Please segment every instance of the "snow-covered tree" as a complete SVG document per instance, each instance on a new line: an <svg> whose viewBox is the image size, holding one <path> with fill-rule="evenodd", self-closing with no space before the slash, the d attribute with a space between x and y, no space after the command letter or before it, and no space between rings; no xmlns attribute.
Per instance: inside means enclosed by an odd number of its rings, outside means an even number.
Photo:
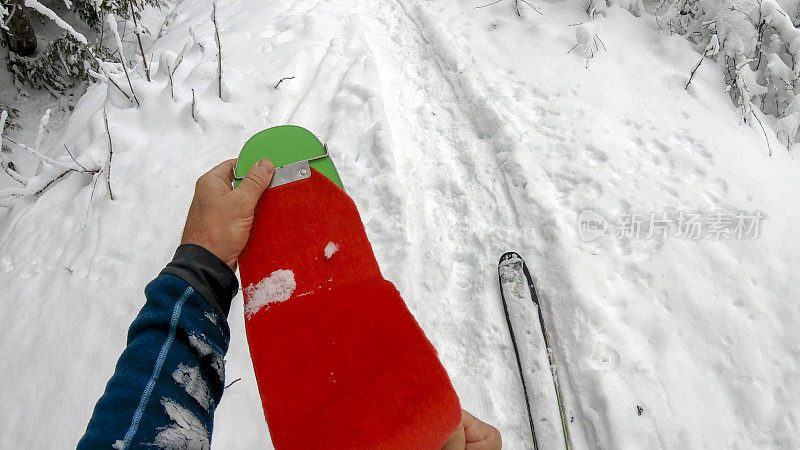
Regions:
<svg viewBox="0 0 800 450"><path fill-rule="evenodd" d="M671 32L685 36L706 57L718 62L725 69L725 80L731 98L739 108L745 120L749 121L753 116L755 107L765 114L777 117L777 134L787 145L797 141L800 124L800 100L795 89L800 77L800 32L794 23L800 23L800 10L794 12L794 18L775 0L663 0L657 3L651 3L646 9L654 12L658 21ZM604 13L607 7L614 4L627 9L634 15L641 15L644 8L641 1L627 0L588 0L587 13L592 17Z"/></svg>
<svg viewBox="0 0 800 450"><path fill-rule="evenodd" d="M36 88L45 88L55 93L60 92L87 78L90 70L97 70L97 59L112 59L113 51L109 52L103 48L104 31L107 26L106 17L110 15L124 19L138 19L140 9L145 6L162 6L162 0L63 0L68 9L88 26L93 34L85 35L77 31L66 21L52 10L37 0L0 0L0 27L8 42L20 35L14 27L19 28L20 19L30 14L39 14L64 30L64 34L50 42L36 53L31 55L32 51L18 51L16 47L9 45L10 52L8 62L9 69L18 81ZM137 36L142 30L136 25L135 29ZM33 50L37 46L33 37Z"/></svg>

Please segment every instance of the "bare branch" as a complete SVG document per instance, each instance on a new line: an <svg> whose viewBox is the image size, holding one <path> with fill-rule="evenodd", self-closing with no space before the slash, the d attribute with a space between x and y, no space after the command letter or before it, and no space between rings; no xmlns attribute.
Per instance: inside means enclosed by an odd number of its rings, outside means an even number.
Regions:
<svg viewBox="0 0 800 450"><path fill-rule="evenodd" d="M222 77L222 61L221 44L218 26L217 20L216 16L217 4L216 0L212 1L212 16L211 16L215 31L215 37L218 48L218 82L219 98L222 99L222 85L221 81Z"/></svg>
<svg viewBox="0 0 800 450"><path fill-rule="evenodd" d="M752 116L753 114L753 116L759 124L761 128L765 138L768 148L768 152L769 156L772 156L772 151L768 136L763 125L761 121L758 117L756 113L756 110L754 108ZM788 147L788 135L787 137L787 149Z"/></svg>
<svg viewBox="0 0 800 450"><path fill-rule="evenodd" d="M173 74L171 70L170 71L170 66L168 62L167 64L167 69L172 100L174 101L175 100L174 93L174 85Z"/></svg>
<svg viewBox="0 0 800 450"><path fill-rule="evenodd" d="M135 34L137 38L142 58L144 68L145 72L148 82L151 81L150 70L146 60L141 38L138 22L134 8L132 0L128 0L129 5L135 28Z"/></svg>
<svg viewBox="0 0 800 450"><path fill-rule="evenodd" d="M3 138L36 157L43 162L51 166L58 167L66 169L80 172L81 171L69 164L56 160L44 155L38 151L25 145L18 142L6 136L2 136Z"/></svg>
<svg viewBox="0 0 800 450"><path fill-rule="evenodd" d="M64 145L64 147L68 154L75 163L77 165L82 168L85 172L89 172L89 170L87 169L77 161L70 151L66 145Z"/></svg>
<svg viewBox="0 0 800 450"><path fill-rule="evenodd" d="M685 89L689 89L688 88L692 80L703 61L705 57L701 57L700 61L698 63L695 68L691 71L690 77L685 86Z"/></svg>
<svg viewBox="0 0 800 450"><path fill-rule="evenodd" d="M192 95L191 115L195 122L197 122L197 119L195 115L195 110L196 104L195 93L194 89L191 89Z"/></svg>
<svg viewBox="0 0 800 450"><path fill-rule="evenodd" d="M113 155L113 148L112 141L109 128L107 114L105 108L103 110L103 114L105 126L107 132L109 145L109 155L108 160L106 166L106 173L107 185L109 193L110 199L114 201L113 193L111 188L110 177L111 162Z"/></svg>
<svg viewBox="0 0 800 450"><path fill-rule="evenodd" d="M490 3L480 6L474 7L474 9L478 9L487 7L501 2L504 0L496 0Z"/></svg>
<svg viewBox="0 0 800 450"><path fill-rule="evenodd" d="M536 7L528 1L526 0L518 0L521 1L527 5L535 11L541 15L543 15L543 13Z"/></svg>
<svg viewBox="0 0 800 450"><path fill-rule="evenodd" d="M117 26L116 20L113 14L109 13L107 17L107 22L111 31L115 38L118 48L122 62L123 69L131 91L133 97L137 105L140 106L140 104L137 97L128 73L126 61L122 47L122 43Z"/></svg>
<svg viewBox="0 0 800 450"><path fill-rule="evenodd" d="M133 102L133 99L108 75L103 68L99 68L105 73L101 74L90 70L88 73L93 77L98 79L102 81L109 82L115 86L129 101Z"/></svg>
<svg viewBox="0 0 800 450"><path fill-rule="evenodd" d="M3 167L4 170L10 177L24 186L27 186L28 179L23 176L16 171L14 166L12 162L6 161L4 157L0 156L0 163Z"/></svg>
<svg viewBox="0 0 800 450"><path fill-rule="evenodd" d="M277 89L280 84L285 80L295 79L295 76L290 76L288 77L284 77L280 79L277 83L274 88Z"/></svg>

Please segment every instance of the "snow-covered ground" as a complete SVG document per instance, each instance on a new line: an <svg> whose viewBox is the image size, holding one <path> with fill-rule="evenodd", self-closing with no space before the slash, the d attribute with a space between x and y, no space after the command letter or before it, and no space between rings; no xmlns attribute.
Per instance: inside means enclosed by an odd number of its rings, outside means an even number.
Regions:
<svg viewBox="0 0 800 450"><path fill-rule="evenodd" d="M584 1L537 2L541 15L524 5L519 19L510 0L477 9L481 2L387 0L322 2L245 0L218 3L223 65L222 100L217 89L217 55L209 0L185 0L146 17L153 35L144 43L153 57L153 82L147 82L141 70L131 74L140 108L105 83L90 86L61 132L44 141L48 156L70 163L64 144L83 166L102 167L110 156L102 109L106 109L114 151L110 169L111 202L105 177L71 172L36 198L22 198L0 217L0 362L0 448L74 448L125 344L126 329L143 303L143 289L170 258L177 245L196 178L218 162L236 155L249 136L269 126L289 123L304 126L326 141L349 194L355 198L385 277L394 282L439 353L467 410L500 428L507 449L532 448L522 390L499 295L497 259L510 249L525 257L538 283L575 448L790 448L800 446L800 311L800 286L790 275L800 267L799 166L769 130L773 156L758 125L745 124L725 91L722 70L709 61L701 66L688 89L684 88L700 56L682 37L671 35L646 14L638 18L614 6L594 24L602 43L587 62L583 46L570 50L587 31ZM225 373L231 385L216 412L214 448L270 448L244 332L241 295L230 312L232 342ZM740 212L763 215L756 239L664 238L614 235L624 218L701 213L706 220ZM579 217L605 218L608 232L590 241L579 231Z"/></svg>

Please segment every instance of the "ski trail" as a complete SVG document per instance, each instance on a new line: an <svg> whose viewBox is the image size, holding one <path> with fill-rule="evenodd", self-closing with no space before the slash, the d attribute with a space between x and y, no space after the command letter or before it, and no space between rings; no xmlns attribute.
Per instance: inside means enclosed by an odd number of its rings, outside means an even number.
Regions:
<svg viewBox="0 0 800 450"><path fill-rule="evenodd" d="M510 96L494 86L503 86L474 68L476 60L467 49L460 48L442 27L440 16L417 4L414 8L403 6L403 12L430 47L437 68L456 94L455 103L461 108L463 116L470 120L479 137L490 142L488 150L493 151L507 181L504 186L514 212L521 222L534 225L529 229L524 229L517 242L510 245L534 256L533 269L542 288L543 308L552 327L551 345L554 351L565 402L568 421L577 416L579 420L569 423L573 442L601 442L607 439L598 435L597 423L605 421L601 414L595 414L595 405L589 405L592 414L587 414L575 393L585 390L586 383L577 381L562 362L572 360L570 349L580 347L565 343L564 337L568 336L567 342L591 340L597 333L579 310L558 308L554 305L574 302L578 295L572 288L570 265L563 259L565 254L562 236L574 235L574 227L568 223L564 208L557 200L565 195L559 188L558 174L544 169L537 158L532 158L532 150L560 148L560 140L568 140L573 130L553 128L549 122L536 120L523 122L524 118L546 118L552 111L546 104L547 97L534 89L529 91L529 96ZM517 82L517 92L526 87ZM523 106L522 100L528 100L528 106Z"/></svg>
<svg viewBox="0 0 800 450"><path fill-rule="evenodd" d="M460 62L445 52L427 26L420 26L399 2L378 3L366 27L379 69L384 100L395 143L394 153L400 173L408 176L405 186L409 192L407 208L409 243L413 243L406 277L414 281L412 287L403 293L412 310L423 308L436 311L433 316L443 320L422 324L436 345L467 408L478 406L487 419L499 423L507 442L516 449L531 445L522 392L499 299L498 287L494 276L496 259L508 248L547 256L551 261L559 244L547 221L554 216L546 199L555 197L546 173L536 167L526 167L527 178L522 176L523 170L515 155L525 140L510 131L508 112L499 110L472 81L458 76ZM521 396L513 405L492 402L492 386L499 384L517 386ZM451 337L468 334L480 343L480 348L467 348ZM528 189L539 191L538 197L529 196ZM537 182L529 187L530 176ZM426 238L413 242L419 235Z"/></svg>

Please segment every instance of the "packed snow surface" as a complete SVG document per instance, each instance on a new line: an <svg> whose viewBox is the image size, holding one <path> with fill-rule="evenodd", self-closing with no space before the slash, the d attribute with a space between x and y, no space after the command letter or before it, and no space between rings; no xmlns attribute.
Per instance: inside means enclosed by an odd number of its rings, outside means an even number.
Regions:
<svg viewBox="0 0 800 450"><path fill-rule="evenodd" d="M800 448L800 315L797 271L800 266L800 175L795 150L789 152L763 120L774 153L770 158L762 129L752 121L744 123L725 90L723 69L708 60L685 87L701 54L682 37L669 34L648 13L637 17L612 5L588 27L585 1L535 2L541 16L520 2L521 19L510 0L475 10L484 1L428 0L220 2L216 9L223 55L221 100L211 0L184 0L160 11L148 10L142 22L152 33L144 37L153 81L137 66L128 71L141 107L104 82L91 85L67 121L53 117L40 150L56 160L73 165L63 146L85 167L106 167L113 140L111 175L70 172L36 196L16 199L0 220L0 380L0 448L74 447L125 345L126 331L143 303L143 289L169 260L179 240L196 179L220 161L236 156L247 139L264 128L287 123L306 127L324 142L359 210L383 274L395 284L439 354L467 411L500 428L507 449L532 449L522 389L499 294L497 259L509 249L522 255L536 280L575 448ZM231 343L225 377L243 380L227 389L216 412L212 446L222 449L271 448L244 333L244 316L259 308L236 297L230 312ZM650 233L656 224L697 213L714 227L741 213L763 217L757 234L746 238ZM195 434L197 446L207 446L197 422L163 400L176 425L164 431L164 441ZM286 297L293 284L286 272L265 284L264 302ZM43 186L54 169L25 165ZM126 41L129 63L138 64L133 43ZM645 221L640 234L629 228L634 216ZM120 70L116 84L130 89ZM602 230L586 239L585 229ZM586 229L578 218L592 218Z"/></svg>
<svg viewBox="0 0 800 450"><path fill-rule="evenodd" d="M326 246L324 250L324 255L326 259L330 259L339 249L339 247L336 243L332 242L329 242Z"/></svg>
<svg viewBox="0 0 800 450"><path fill-rule="evenodd" d="M245 314L249 317L256 313L262 308L272 303L281 302L288 300L294 292L296 288L296 283L294 273L290 270L276 270L256 284L245 288L248 299L244 306Z"/></svg>

